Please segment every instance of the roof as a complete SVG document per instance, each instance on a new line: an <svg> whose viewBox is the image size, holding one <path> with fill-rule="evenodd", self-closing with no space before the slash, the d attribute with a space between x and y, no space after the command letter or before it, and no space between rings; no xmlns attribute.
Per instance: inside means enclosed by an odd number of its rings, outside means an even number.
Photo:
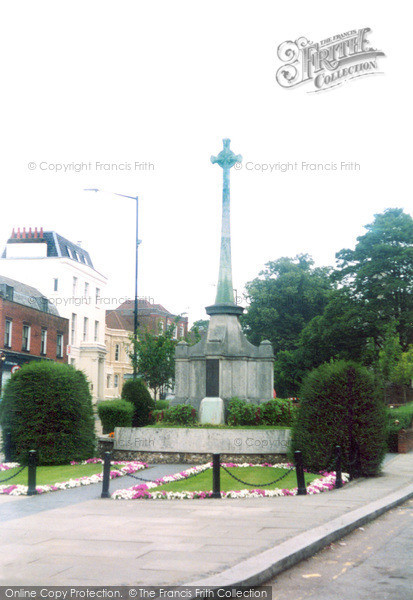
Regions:
<svg viewBox="0 0 413 600"><path fill-rule="evenodd" d="M0 297L18 304L57 316L60 316L56 306L53 304L37 289L20 282L1 275L0 276ZM9 288L13 288L13 293L11 296Z"/></svg>
<svg viewBox="0 0 413 600"><path fill-rule="evenodd" d="M132 299L124 302L120 306L113 310L106 312L106 324L109 328L118 329L125 329L130 331L134 331L134 300ZM174 319L178 316L173 314L160 304L155 304L144 299L138 299L138 319L142 317L153 317L155 316L166 317L170 319ZM187 317L179 317L179 321L185 321Z"/></svg>
<svg viewBox="0 0 413 600"><path fill-rule="evenodd" d="M53 231L43 231L42 227L38 232L37 228L32 231L30 227L27 232L25 227L21 232L19 227L17 232L13 229L11 236L7 243L39 243L46 242L47 246L47 257L61 257L68 258L80 263L94 268L89 253L79 245L68 240L59 234ZM2 258L6 258L6 247L2 254Z"/></svg>

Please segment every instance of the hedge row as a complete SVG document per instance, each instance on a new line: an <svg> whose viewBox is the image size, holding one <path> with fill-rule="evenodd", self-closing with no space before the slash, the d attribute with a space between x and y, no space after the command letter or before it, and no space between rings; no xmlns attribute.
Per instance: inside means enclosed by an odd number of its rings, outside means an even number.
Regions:
<svg viewBox="0 0 413 600"><path fill-rule="evenodd" d="M252 404L244 400L237 398L232 398L228 404L227 421L228 425L257 425L280 426L292 426L297 410L297 408L291 400L274 399L259 405Z"/></svg>

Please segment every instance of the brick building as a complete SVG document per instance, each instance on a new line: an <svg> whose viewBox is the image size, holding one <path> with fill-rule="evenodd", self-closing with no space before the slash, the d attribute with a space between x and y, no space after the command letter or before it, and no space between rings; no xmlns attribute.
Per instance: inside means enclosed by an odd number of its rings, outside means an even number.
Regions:
<svg viewBox="0 0 413 600"><path fill-rule="evenodd" d="M61 317L56 307L36 289L15 280L0 275L0 351L2 355L2 385L8 380L13 372L27 362L44 359L67 363L67 352L69 321Z"/></svg>
<svg viewBox="0 0 413 600"><path fill-rule="evenodd" d="M12 231L0 259L0 273L27 283L40 290L69 322L68 359L69 363L86 374L94 402L104 398L105 386L104 378L105 368L105 307L102 301L103 293L108 279L96 270L88 252L80 243L75 244L55 231L43 231L43 228L24 228Z"/></svg>

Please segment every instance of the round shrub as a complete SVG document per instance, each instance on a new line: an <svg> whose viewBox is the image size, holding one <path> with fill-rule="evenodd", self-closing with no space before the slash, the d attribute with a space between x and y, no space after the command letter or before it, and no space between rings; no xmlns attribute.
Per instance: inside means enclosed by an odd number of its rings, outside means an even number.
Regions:
<svg viewBox="0 0 413 600"><path fill-rule="evenodd" d="M119 399L114 400L110 400L99 403L97 409L102 425L104 434L110 433L114 431L115 427L132 427L132 423L134 411L134 406L129 402Z"/></svg>
<svg viewBox="0 0 413 600"><path fill-rule="evenodd" d="M142 427L148 425L150 421L150 412L154 409L155 404L147 388L141 379L137 379L135 380L129 380L125 382L122 391L122 399L132 403L134 406L134 412L132 420L132 427Z"/></svg>
<svg viewBox="0 0 413 600"><path fill-rule="evenodd" d="M257 425L261 424L261 408L254 404L250 403L245 400L234 397L228 402L227 417L227 423L232 426L243 425Z"/></svg>
<svg viewBox="0 0 413 600"><path fill-rule="evenodd" d="M305 467L311 471L335 469L333 459L335 446L340 444L342 451L342 469L353 477L362 476L372 476L378 473L386 448L386 411L375 385L373 375L365 368L355 363L343 361L325 364L312 371L303 382L300 392L301 403L292 430L292 451L301 450Z"/></svg>
<svg viewBox="0 0 413 600"><path fill-rule="evenodd" d="M12 461L26 462L29 450L34 449L38 451L38 464L48 465L68 463L73 460L78 461L90 458L94 454L95 448L94 418L91 397L85 374L68 365L42 361L26 364L13 375L6 385L0 407L0 419L3 430L11 433Z"/></svg>

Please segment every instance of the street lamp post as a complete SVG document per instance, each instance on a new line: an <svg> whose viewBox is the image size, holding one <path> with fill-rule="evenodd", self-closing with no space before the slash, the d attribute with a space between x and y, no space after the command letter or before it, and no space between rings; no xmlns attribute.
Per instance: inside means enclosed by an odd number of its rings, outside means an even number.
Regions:
<svg viewBox="0 0 413 600"><path fill-rule="evenodd" d="M139 213L139 205L138 196L135 197L118 193L112 192L115 195L126 198L132 199L136 201L136 237L135 260L135 286L134 309L134 328L133 337L134 341L133 358L133 379L136 380L137 376L137 343L138 321L138 248L141 242L138 237L139 223L138 215ZM103 190L101 190L94 188L92 189L86 189L83 191L91 191L98 192Z"/></svg>

